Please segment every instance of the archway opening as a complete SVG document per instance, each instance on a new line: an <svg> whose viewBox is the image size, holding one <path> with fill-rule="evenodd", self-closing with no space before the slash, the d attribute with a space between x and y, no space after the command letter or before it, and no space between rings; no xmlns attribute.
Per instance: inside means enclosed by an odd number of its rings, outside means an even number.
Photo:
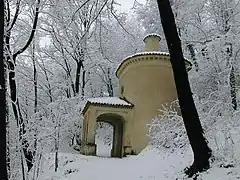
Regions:
<svg viewBox="0 0 240 180"><path fill-rule="evenodd" d="M97 122L96 132L95 137L95 142L97 146L96 153L97 156L102 157L111 157L111 150L113 146L113 133L114 129L112 125L110 123L102 122Z"/></svg>
<svg viewBox="0 0 240 180"><path fill-rule="evenodd" d="M111 151L107 153L107 152L108 151L104 152L104 149L99 149L101 148L97 143L97 155L99 155L98 152L100 153L104 153L101 155L108 155L108 157L117 157L121 158L122 157L123 143L123 122L124 122L122 117L118 115L114 114L101 114L97 119L97 124L102 123L106 123L110 125L106 126L105 130L108 130L107 134L105 131L105 135L107 136L108 135L110 141L111 139L111 135L109 134L112 134L112 144L107 147L111 148ZM96 144L98 140L96 142L96 135L95 138ZM112 128L112 133L111 132L111 126ZM110 132L108 131L110 130ZM98 132L97 130L96 132ZM107 150L106 148L105 150Z"/></svg>

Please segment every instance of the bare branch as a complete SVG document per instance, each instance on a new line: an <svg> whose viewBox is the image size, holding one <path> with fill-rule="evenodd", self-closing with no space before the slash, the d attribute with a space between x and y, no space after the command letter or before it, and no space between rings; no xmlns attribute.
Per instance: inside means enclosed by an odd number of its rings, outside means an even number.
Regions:
<svg viewBox="0 0 240 180"><path fill-rule="evenodd" d="M135 36L126 30L126 29L122 24L115 13L113 11L113 6L114 0L113 2L112 0L111 5L110 11L113 16L116 20L120 26L124 31L135 39Z"/></svg>
<svg viewBox="0 0 240 180"><path fill-rule="evenodd" d="M21 0L17 0L16 5L16 9L14 17L10 26L8 30L6 31L11 31L11 30L16 22L19 14L20 8L20 4Z"/></svg>
<svg viewBox="0 0 240 180"><path fill-rule="evenodd" d="M74 18L78 11L87 4L90 0L88 0L84 2L74 13L72 17L72 20L70 23L70 25L72 21L73 21L74 21Z"/></svg>
<svg viewBox="0 0 240 180"><path fill-rule="evenodd" d="M16 59L17 55L21 54L22 53L28 48L32 41L36 30L38 18L39 12L40 0L37 0L37 3L35 11L35 15L32 29L30 36L25 46L19 50L15 53L14 52L13 59Z"/></svg>
<svg viewBox="0 0 240 180"><path fill-rule="evenodd" d="M11 17L10 12L10 8L9 1L7 0L6 2L7 14L6 23L8 28L10 21L10 15Z"/></svg>

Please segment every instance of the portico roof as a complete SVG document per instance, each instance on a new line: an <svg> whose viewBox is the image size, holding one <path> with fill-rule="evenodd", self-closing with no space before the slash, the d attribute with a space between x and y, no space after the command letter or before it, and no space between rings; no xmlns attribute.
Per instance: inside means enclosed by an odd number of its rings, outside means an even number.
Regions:
<svg viewBox="0 0 240 180"><path fill-rule="evenodd" d="M117 97L99 97L97 98L91 98L87 99L87 101L82 112L84 114L90 105L100 106L115 107L120 108L118 107L128 108L132 108L133 106L134 105L121 98Z"/></svg>

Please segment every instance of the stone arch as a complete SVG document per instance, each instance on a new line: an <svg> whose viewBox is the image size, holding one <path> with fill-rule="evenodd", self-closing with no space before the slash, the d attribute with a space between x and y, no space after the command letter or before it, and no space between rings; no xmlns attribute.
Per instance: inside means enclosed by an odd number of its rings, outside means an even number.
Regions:
<svg viewBox="0 0 240 180"><path fill-rule="evenodd" d="M95 139L97 124L97 122L103 122L108 123L113 126L113 139L111 153L111 157L118 157L120 158L127 153L125 153L124 144L124 137L126 136L124 128L126 128L126 126L125 113L122 113L117 111L113 112L109 111L99 111L99 109L95 111L91 111L90 113L85 113L84 117L83 126L82 142L81 147L81 153L87 155L96 155L97 153L97 145Z"/></svg>
<svg viewBox="0 0 240 180"><path fill-rule="evenodd" d="M123 131L124 125L124 118L121 116L117 114L111 113L104 113L106 114L102 114L97 117L97 122L103 122L108 123L113 126L113 140L112 144L111 157L116 157L120 158L122 157L123 145L123 135L124 129Z"/></svg>

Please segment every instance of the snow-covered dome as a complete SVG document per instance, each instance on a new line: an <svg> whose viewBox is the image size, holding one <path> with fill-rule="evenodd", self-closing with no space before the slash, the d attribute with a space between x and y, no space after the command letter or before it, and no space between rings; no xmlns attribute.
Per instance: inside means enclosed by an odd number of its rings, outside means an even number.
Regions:
<svg viewBox="0 0 240 180"><path fill-rule="evenodd" d="M170 54L167 52L161 52L160 50L160 46L161 36L155 33L154 33L146 35L143 39L144 44L145 43L144 51L142 52L136 53L125 58L119 66L116 71L116 76L119 78L121 75L124 70L125 72L126 67L132 64L137 63L141 63L138 61L147 60L154 60L151 58L144 58L144 57L152 56L150 55L161 57L163 58L158 58L160 61L168 59L168 63L171 67L170 60ZM191 70L192 66L192 64L189 60L185 58L185 62L187 70L187 71Z"/></svg>

